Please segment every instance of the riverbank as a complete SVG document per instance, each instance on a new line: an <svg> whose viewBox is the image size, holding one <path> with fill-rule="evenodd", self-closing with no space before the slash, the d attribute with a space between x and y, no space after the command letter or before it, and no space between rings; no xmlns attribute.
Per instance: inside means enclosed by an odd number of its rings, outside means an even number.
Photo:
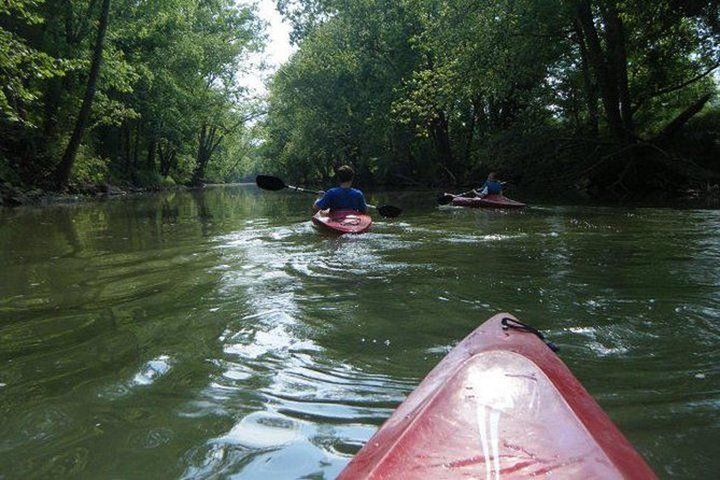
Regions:
<svg viewBox="0 0 720 480"><path fill-rule="evenodd" d="M0 183L0 207L12 207L26 205L39 205L92 200L160 191L177 190L184 190L189 187L174 185L158 185L150 187L140 187L126 185L122 186L107 184L95 184L73 185L69 186L66 192L52 192L36 188L27 190L5 183Z"/></svg>
<svg viewBox="0 0 720 480"><path fill-rule="evenodd" d="M708 184L706 188L689 189L674 198L664 197L633 198L632 200L613 200L594 198L584 192L579 191L551 192L538 192L522 189L513 189L508 193L509 197L522 199L531 203L559 203L569 205L628 206L691 208L720 208L720 186ZM7 183L0 183L0 207L14 207L26 205L47 205L88 201L163 191L187 190L194 188L182 185L155 185L147 187L141 187L129 185L95 184L71 185L65 193L52 192L36 188L25 190ZM241 183L215 184L205 184L201 187L227 187L252 184L255 182L243 182ZM388 190L413 191L417 188L399 188L395 186L387 186ZM470 186L463 186L449 189L455 191L467 191ZM374 189L366 189L367 194Z"/></svg>

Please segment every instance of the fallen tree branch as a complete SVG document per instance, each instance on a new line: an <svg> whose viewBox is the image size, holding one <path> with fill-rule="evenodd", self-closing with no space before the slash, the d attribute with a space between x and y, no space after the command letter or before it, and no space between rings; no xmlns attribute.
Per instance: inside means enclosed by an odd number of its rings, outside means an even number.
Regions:
<svg viewBox="0 0 720 480"><path fill-rule="evenodd" d="M702 110L702 109L712 96L712 92L701 97L672 120L652 141L657 142L667 139L675 134L696 114Z"/></svg>

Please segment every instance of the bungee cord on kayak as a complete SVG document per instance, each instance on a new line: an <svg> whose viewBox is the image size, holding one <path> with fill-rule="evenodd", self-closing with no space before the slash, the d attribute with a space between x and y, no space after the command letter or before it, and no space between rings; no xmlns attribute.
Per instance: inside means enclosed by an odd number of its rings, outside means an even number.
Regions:
<svg viewBox="0 0 720 480"><path fill-rule="evenodd" d="M559 352L559 348L553 343L547 340L544 335L538 330L533 327L522 322L516 319L508 317L504 317L501 321L502 326L503 330L514 329L529 332L534 334L540 339L554 352Z"/></svg>

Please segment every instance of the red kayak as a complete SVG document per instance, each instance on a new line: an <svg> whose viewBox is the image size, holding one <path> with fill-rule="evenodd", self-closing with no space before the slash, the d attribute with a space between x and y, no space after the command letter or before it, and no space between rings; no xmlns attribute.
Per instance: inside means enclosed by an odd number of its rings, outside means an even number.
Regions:
<svg viewBox="0 0 720 480"><path fill-rule="evenodd" d="M372 219L368 214L359 212L354 210L319 210L312 218L313 223L318 226L338 233L351 233L355 234L364 232L368 230L372 224Z"/></svg>
<svg viewBox="0 0 720 480"><path fill-rule="evenodd" d="M510 199L500 194L490 194L482 198L476 197L468 197L456 196L451 200L452 205L475 208L522 208L526 206L526 204Z"/></svg>
<svg viewBox="0 0 720 480"><path fill-rule="evenodd" d="M541 338L541 334L508 314L499 314L487 321L461 342L436 366L358 453L341 473L338 479L515 479L538 478L576 479L653 479L657 478L642 458L570 371Z"/></svg>

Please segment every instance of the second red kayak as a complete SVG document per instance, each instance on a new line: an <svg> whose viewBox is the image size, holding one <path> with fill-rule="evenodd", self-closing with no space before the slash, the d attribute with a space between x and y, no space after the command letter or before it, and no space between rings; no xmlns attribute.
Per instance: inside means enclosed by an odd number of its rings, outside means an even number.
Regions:
<svg viewBox="0 0 720 480"><path fill-rule="evenodd" d="M451 201L452 205L475 208L522 208L526 206L526 204L510 199L500 194L490 194L482 198L476 197L469 197L455 196Z"/></svg>
<svg viewBox="0 0 720 480"><path fill-rule="evenodd" d="M311 218L314 224L327 230L338 233L350 233L354 234L366 232L372 226L372 219L368 214L358 212L354 210L320 210Z"/></svg>
<svg viewBox="0 0 720 480"><path fill-rule="evenodd" d="M537 331L524 325L508 314L499 314L487 321L455 347L426 377L359 452L340 474L339 479L516 479L539 478L577 479L629 479L640 480L657 478L639 454L553 351L546 345Z"/></svg>

